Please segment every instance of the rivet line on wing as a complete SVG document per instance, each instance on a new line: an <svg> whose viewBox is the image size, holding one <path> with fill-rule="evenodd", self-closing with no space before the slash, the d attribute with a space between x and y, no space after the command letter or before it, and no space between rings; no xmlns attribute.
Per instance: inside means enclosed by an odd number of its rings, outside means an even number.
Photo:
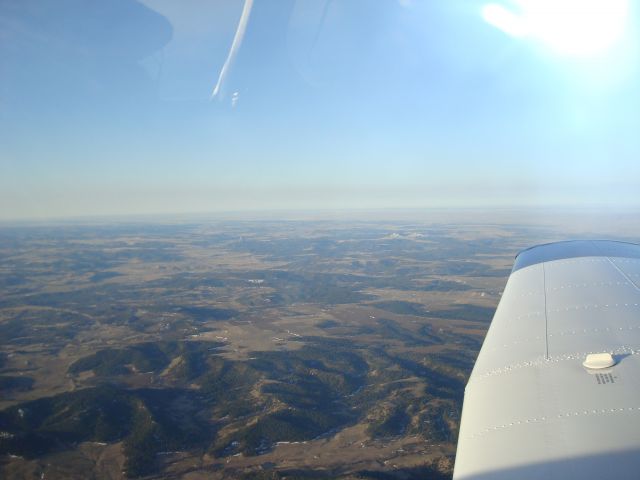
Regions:
<svg viewBox="0 0 640 480"><path fill-rule="evenodd" d="M468 382L467 387L471 386L477 382L487 378L509 373L515 370L540 366L572 360L572 361L584 359L588 354L601 353L598 351L589 351L546 358L542 355L534 360L522 362L491 370L479 375L473 375ZM640 351L628 346L621 346L609 352L614 355L624 354L635 355L640 354Z"/></svg>
<svg viewBox="0 0 640 480"><path fill-rule="evenodd" d="M506 423L485 428L478 432L464 436L467 438L473 439L482 437L492 432L506 429L523 425L545 423L551 419L562 420L567 420L573 418L594 415L601 415L627 413L640 411L640 406L638 407L624 407L600 409L594 409L578 411L572 411L560 413L550 418L545 416L535 417L523 420L519 420Z"/></svg>
<svg viewBox="0 0 640 480"><path fill-rule="evenodd" d="M640 325L633 325L635 326L619 327L591 328L592 329L575 329L558 332L554 334L549 334L549 337L557 337L581 334L598 333L602 333L616 331L627 331L640 330ZM499 346L487 349L488 352L492 352L499 351L503 349L526 344L542 340L542 336L537 336L511 341L513 342L505 343Z"/></svg>

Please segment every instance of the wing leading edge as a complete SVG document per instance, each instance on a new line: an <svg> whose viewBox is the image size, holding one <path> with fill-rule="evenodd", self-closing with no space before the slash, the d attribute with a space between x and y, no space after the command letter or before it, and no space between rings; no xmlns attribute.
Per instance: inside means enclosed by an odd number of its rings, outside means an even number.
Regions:
<svg viewBox="0 0 640 480"><path fill-rule="evenodd" d="M601 241L573 241L542 245L523 251L518 255L466 388L454 475L454 479L565 479L640 478L640 246L621 242ZM607 367L606 357L597 354L610 354L615 365Z"/></svg>

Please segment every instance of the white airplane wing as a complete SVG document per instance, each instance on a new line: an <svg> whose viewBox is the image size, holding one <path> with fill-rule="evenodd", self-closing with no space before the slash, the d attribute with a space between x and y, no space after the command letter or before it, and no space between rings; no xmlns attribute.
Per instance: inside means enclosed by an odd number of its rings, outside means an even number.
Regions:
<svg viewBox="0 0 640 480"><path fill-rule="evenodd" d="M610 479L640 478L640 246L621 242L601 241L570 241L537 246L519 253L466 388L453 479Z"/></svg>

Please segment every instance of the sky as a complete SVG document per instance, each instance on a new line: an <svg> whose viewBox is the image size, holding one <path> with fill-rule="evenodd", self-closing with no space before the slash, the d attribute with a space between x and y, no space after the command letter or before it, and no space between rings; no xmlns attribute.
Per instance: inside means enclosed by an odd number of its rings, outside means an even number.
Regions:
<svg viewBox="0 0 640 480"><path fill-rule="evenodd" d="M459 0L109 0L5 0L0 3L0 220L131 214L167 214L275 210L476 207L635 207L640 205L640 139L639 16L635 2L623 0Z"/></svg>

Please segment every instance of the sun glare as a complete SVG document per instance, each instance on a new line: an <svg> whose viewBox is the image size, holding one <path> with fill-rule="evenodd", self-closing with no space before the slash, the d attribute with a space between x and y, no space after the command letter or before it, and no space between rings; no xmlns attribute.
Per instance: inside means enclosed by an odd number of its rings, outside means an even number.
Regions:
<svg viewBox="0 0 640 480"><path fill-rule="evenodd" d="M541 42L562 55L585 57L602 55L619 41L625 32L628 16L629 4L628 0L517 0L513 2L515 9L510 9L498 4L487 4L482 11L483 18L490 24L514 37L531 37Z"/></svg>

